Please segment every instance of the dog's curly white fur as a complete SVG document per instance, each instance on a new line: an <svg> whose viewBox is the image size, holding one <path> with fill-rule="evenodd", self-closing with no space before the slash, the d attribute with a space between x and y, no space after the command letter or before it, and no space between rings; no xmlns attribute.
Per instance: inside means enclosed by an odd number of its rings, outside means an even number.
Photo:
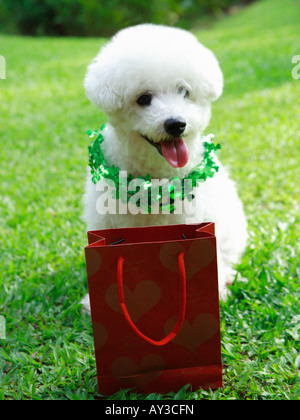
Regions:
<svg viewBox="0 0 300 420"><path fill-rule="evenodd" d="M147 24L128 28L121 31L103 48L88 68L85 80L86 93L91 102L104 111L109 118L104 133L103 151L107 162L137 177L143 175L151 174L153 178L158 179L178 177L183 178L202 160L204 148L200 137L210 121L211 103L223 93L223 77L217 60L211 51L205 47L191 34L183 30L161 26ZM194 222L215 221L218 249L219 285L221 298L226 298L226 284L233 280L234 272L234 265L238 263L246 245L247 235L246 218L234 184L227 172L219 163L220 170L212 179L208 179L198 187L198 203L202 203ZM89 174L86 186L84 219L89 230L123 227L186 223L187 214L134 215L130 214L101 215L96 210L96 202L101 193L97 192ZM179 133L189 152L179 151L183 156L183 162L174 163L168 154L164 156L161 149L163 144L169 145ZM166 125L166 121L181 122L181 128L173 132Z"/></svg>

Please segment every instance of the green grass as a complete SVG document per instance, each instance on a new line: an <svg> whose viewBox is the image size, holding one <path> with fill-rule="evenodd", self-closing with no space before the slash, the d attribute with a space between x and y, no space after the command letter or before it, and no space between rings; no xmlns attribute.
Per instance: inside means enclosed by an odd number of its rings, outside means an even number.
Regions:
<svg viewBox="0 0 300 420"><path fill-rule="evenodd" d="M88 139L84 133L87 128L99 126L106 120L85 98L82 82L87 64L96 53L102 41L95 39L39 39L1 36L0 41L0 54L7 58L7 80L0 80L0 160L0 314L7 319L7 339L0 341L0 399L97 399L96 374L90 318L82 313L78 303L87 290L84 256L86 241L85 227L80 218L82 210L81 200L86 172ZM292 56L299 54L300 2L295 0L262 0L235 14L217 22L211 28L197 32L197 36L218 55L226 80L224 95L214 106L212 120L208 131L214 132L223 146L221 158L230 168L243 201L249 222L250 241L228 301L221 304L222 349L224 366L224 388L214 392L190 392L185 388L171 398L182 399L299 399L299 330L300 326L299 305L299 222L300 82L292 79ZM166 396L128 394L123 391L111 398L162 399Z"/></svg>

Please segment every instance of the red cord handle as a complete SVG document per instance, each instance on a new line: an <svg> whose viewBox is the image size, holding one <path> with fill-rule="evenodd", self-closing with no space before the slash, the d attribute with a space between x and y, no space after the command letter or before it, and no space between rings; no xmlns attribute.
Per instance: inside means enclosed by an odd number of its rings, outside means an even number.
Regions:
<svg viewBox="0 0 300 420"><path fill-rule="evenodd" d="M140 337L147 342L153 345L158 346L163 346L170 342L174 338L176 337L182 326L185 318L186 306L186 277L184 260L184 256L183 252L178 255L178 260L180 276L180 307L178 319L176 324L174 328L166 337L159 341L153 340L145 335L136 327L131 318L128 312L126 307L124 295L123 280L123 268L124 258L119 256L117 270L118 292L120 305L126 320L134 332Z"/></svg>

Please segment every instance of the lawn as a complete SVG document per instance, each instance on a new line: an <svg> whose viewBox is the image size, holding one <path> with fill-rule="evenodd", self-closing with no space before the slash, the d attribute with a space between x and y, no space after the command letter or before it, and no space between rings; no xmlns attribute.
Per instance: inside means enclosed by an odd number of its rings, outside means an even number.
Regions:
<svg viewBox="0 0 300 420"><path fill-rule="evenodd" d="M0 340L0 399L99 399L96 388L96 373L90 317L86 314L82 315L79 301L87 291L84 252L86 233L81 217L89 138L85 136L86 129L100 127L106 118L85 99L82 83L87 63L95 56L104 39L61 39L0 36L0 54L7 59L7 80L0 80L0 154L1 158L0 173L0 313L6 320L6 340ZM222 146L221 159L230 169L244 203L249 223L249 246L241 263L228 301L221 304L222 351L224 367L224 386L222 390L190 392L186 389L168 397L183 399L300 399L299 378L300 355L299 342L300 315L299 306L299 265L300 129L300 80L292 79L292 57L300 54L300 2L296 0L262 0L214 23L209 29L194 31L201 41L213 50L219 58L225 77L224 96L213 106L213 116L208 131L215 133ZM154 395L146 396L121 392L112 398L161 399L166 396Z"/></svg>

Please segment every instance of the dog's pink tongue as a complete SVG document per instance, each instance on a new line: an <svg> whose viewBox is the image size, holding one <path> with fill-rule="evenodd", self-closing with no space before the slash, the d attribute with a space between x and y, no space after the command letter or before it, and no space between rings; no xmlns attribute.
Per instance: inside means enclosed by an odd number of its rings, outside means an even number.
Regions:
<svg viewBox="0 0 300 420"><path fill-rule="evenodd" d="M187 164L189 157L189 152L188 148L186 144L182 138L177 138L171 141L163 141L159 144L161 144L161 149L162 153L165 158L169 163L169 164L175 168L179 168L183 167Z"/></svg>

